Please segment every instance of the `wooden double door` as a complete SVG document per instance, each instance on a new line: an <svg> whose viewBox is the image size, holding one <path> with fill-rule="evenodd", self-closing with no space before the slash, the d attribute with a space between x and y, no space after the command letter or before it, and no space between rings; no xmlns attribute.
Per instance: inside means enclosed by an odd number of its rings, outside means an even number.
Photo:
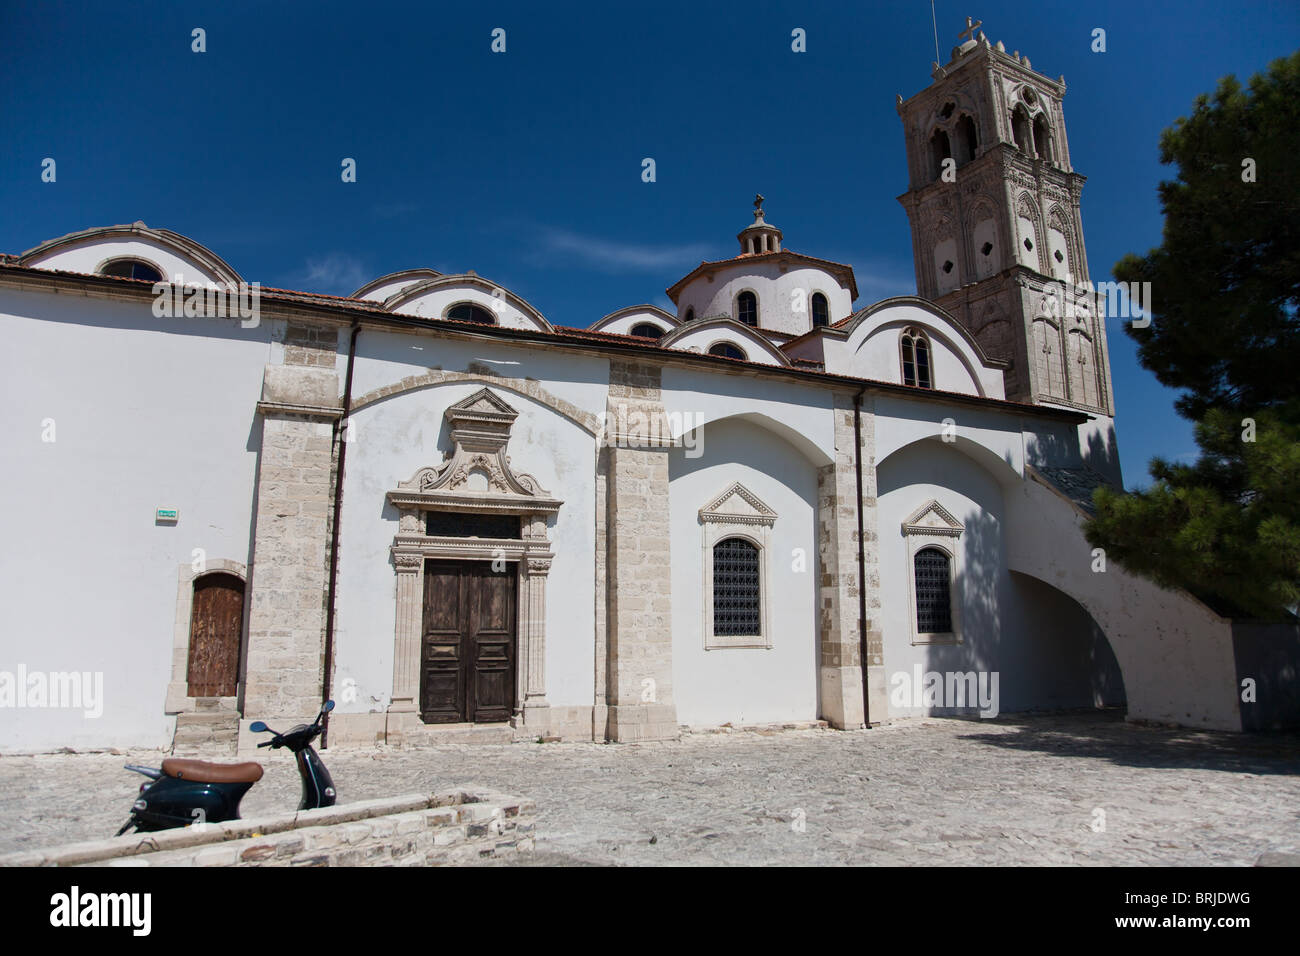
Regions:
<svg viewBox="0 0 1300 956"><path fill-rule="evenodd" d="M516 692L516 565L508 562L504 571L492 571L492 563L484 561L429 561L424 570L423 619L421 658L420 710L424 723L497 722L508 720L513 715Z"/></svg>

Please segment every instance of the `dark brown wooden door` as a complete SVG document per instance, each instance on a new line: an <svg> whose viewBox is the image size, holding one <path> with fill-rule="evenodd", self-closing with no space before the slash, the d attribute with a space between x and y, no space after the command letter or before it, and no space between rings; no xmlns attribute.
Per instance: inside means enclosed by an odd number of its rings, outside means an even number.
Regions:
<svg viewBox="0 0 1300 956"><path fill-rule="evenodd" d="M244 582L234 575L215 573L198 578L194 584L187 677L189 697L223 697L236 696L243 617Z"/></svg>
<svg viewBox="0 0 1300 956"><path fill-rule="evenodd" d="M507 721L513 714L515 698L515 591L516 585L515 564L508 564L505 572L493 572L491 562L429 561L425 568L421 690L421 715L426 723Z"/></svg>

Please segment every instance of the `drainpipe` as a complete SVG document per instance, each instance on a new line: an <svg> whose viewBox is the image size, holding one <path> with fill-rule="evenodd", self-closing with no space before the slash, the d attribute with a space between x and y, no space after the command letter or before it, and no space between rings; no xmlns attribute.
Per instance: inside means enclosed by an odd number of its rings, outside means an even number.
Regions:
<svg viewBox="0 0 1300 956"><path fill-rule="evenodd" d="M329 570L325 632L323 690L323 703L331 698L334 654L335 601L336 597L338 554L346 452L356 343L360 327L359 321L354 321L351 329L342 408L342 415L336 428L339 439L339 450L335 482L329 560ZM330 716L328 712L324 719L321 740L321 748L327 750Z"/></svg>
<svg viewBox="0 0 1300 956"><path fill-rule="evenodd" d="M864 713L864 725L869 729L870 723L867 662L866 599L864 521L862 507L863 484L861 454L861 400L867 388L864 384L854 398L854 455L857 492L855 506L857 517L858 543L857 556L859 579L859 638L860 664Z"/></svg>

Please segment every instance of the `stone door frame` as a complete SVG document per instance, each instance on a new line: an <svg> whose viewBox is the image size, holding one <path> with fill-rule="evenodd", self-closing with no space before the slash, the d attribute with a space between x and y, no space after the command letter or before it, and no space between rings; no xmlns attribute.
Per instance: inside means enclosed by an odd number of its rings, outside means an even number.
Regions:
<svg viewBox="0 0 1300 956"><path fill-rule="evenodd" d="M549 718L545 684L546 587L553 554L544 515L497 510L493 513L519 514L524 517L521 539L466 538L420 534L426 511L444 509L411 507L400 509L399 530L391 549L397 582L393 689L389 714L411 714L418 724L425 563L430 560L502 561L517 564L516 691L512 726L546 732Z"/></svg>
<svg viewBox="0 0 1300 956"><path fill-rule="evenodd" d="M448 407L444 414L450 426L454 449L442 464L422 468L386 496L399 513L399 526L390 551L397 580L393 687L389 710L389 737L425 727L419 716L419 700L425 561L432 560L511 561L517 565L516 682L513 727L542 735L549 733L549 713L545 677L546 625L546 585L553 556L547 521L563 504L549 495L531 475L515 473L505 452L517 412L487 387ZM425 516L432 511L519 516L522 535L514 539L426 535Z"/></svg>
<svg viewBox="0 0 1300 956"><path fill-rule="evenodd" d="M241 623L239 663L235 696L218 698L220 709L236 711L245 680L245 655L247 648L249 607L251 603L246 564L226 559L205 559L202 571L196 571L192 563L182 564L178 566L176 611L174 621L171 675L165 699L164 712L170 714L197 712L197 699L188 695L188 666L190 649L194 586L198 579L210 574L221 573L236 577L244 584L244 601Z"/></svg>

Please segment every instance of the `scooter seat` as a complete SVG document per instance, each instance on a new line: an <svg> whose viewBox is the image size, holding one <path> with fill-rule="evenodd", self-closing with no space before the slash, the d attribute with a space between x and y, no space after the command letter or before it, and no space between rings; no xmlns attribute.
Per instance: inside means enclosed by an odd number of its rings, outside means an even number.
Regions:
<svg viewBox="0 0 1300 956"><path fill-rule="evenodd" d="M262 766L255 762L247 762L232 764L223 764L193 759L177 758L169 758L162 761L161 768L164 774L170 777L198 782L217 783L254 783L262 778L264 770Z"/></svg>

